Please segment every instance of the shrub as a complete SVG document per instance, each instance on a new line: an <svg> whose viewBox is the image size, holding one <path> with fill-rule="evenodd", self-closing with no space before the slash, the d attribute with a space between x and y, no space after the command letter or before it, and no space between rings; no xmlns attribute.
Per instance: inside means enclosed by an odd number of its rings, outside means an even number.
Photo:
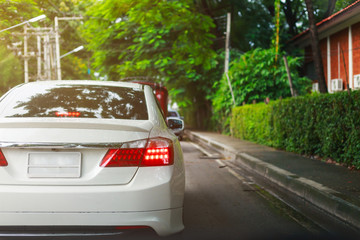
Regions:
<svg viewBox="0 0 360 240"><path fill-rule="evenodd" d="M236 104L239 107L243 102L250 103L254 101L261 102L267 98L274 99L283 98L291 96L286 68L282 56L285 53L276 54L274 48L266 49L257 48L242 55L231 62L231 66L228 73L232 87ZM224 75L222 79L214 83L214 88L216 92L212 98L214 119L218 122L222 129L218 129L223 132L229 132L229 117L233 106L233 102L226 76ZM298 94L306 94L310 86L310 80L304 77L298 76L297 68L302 64L302 59L295 57L288 57L288 63L293 80L293 84Z"/></svg>
<svg viewBox="0 0 360 240"><path fill-rule="evenodd" d="M323 157L329 157L339 162L354 166L360 169L360 91L353 91L349 96L347 92L342 92L334 94L316 94L293 98L275 101L268 105L263 104L249 105L234 108L232 114L231 125L231 129L234 136L243 139L303 154L314 155L319 155Z"/></svg>

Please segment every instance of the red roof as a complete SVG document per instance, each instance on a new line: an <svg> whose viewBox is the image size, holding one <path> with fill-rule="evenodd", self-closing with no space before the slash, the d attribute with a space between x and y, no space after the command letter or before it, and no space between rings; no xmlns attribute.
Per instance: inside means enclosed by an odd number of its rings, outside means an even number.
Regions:
<svg viewBox="0 0 360 240"><path fill-rule="evenodd" d="M358 7L360 7L360 0L358 0L343 9L324 19L316 24L317 28L318 28L318 32L323 31L327 29L333 25L331 23L335 24L342 21L347 20L347 16L351 18L351 13L355 14L359 14L359 12L354 10ZM298 40L309 32L309 29L308 29L293 37L290 41L293 42L297 40Z"/></svg>
<svg viewBox="0 0 360 240"><path fill-rule="evenodd" d="M357 0L357 1L353 3L341 10L328 17L329 18L324 19L315 25L319 26L318 27L323 24L324 24L329 21L333 19L337 16L341 14L345 14L346 12L357 4L360 3L360 0Z"/></svg>

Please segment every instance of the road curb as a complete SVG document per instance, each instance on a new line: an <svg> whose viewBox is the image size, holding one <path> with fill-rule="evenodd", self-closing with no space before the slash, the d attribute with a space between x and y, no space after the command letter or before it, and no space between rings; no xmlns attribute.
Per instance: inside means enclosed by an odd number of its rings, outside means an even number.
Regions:
<svg viewBox="0 0 360 240"><path fill-rule="evenodd" d="M329 214L336 217L354 227L360 230L360 207L346 201L338 196L341 194L323 185L308 179L304 178L285 170L256 158L248 154L239 152L235 149L219 142L196 133L190 131L186 131L186 134L191 141L210 147L228 157L236 165L240 166L269 180L273 183L281 187L316 206Z"/></svg>

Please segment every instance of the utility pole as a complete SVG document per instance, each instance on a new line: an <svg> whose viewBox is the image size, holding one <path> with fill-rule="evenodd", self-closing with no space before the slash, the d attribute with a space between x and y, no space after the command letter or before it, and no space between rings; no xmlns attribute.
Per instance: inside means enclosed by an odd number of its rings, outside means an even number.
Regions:
<svg viewBox="0 0 360 240"><path fill-rule="evenodd" d="M231 82L228 75L229 66L230 54L229 50L230 46L230 38L231 20L231 13L227 13L227 20L226 33L225 52L225 61L224 72L226 76L231 93L234 106L235 105L236 105L235 99L232 87Z"/></svg>
<svg viewBox="0 0 360 240"><path fill-rule="evenodd" d="M293 84L290 71L288 64L287 58L284 54L283 58L285 65L288 77L290 89L292 97L298 96L297 95L297 94L294 88L293 89Z"/></svg>
<svg viewBox="0 0 360 240"><path fill-rule="evenodd" d="M60 56L60 52L59 35L59 30L58 21L58 17L56 17L54 18L55 26L55 39L56 57L57 75L57 79L60 80L61 80L62 76L61 75L61 69Z"/></svg>
<svg viewBox="0 0 360 240"><path fill-rule="evenodd" d="M22 56L24 60L24 82L27 83L31 77L29 77L29 61L30 57L36 56L37 60L37 69L36 80L49 80L56 79L61 80L61 65L60 58L68 55L71 53L79 51L83 49L83 45L66 54L60 57L60 41L59 20L80 20L84 17L54 17L55 24L54 28L50 27L50 28L45 27L41 28L34 28L27 24L35 22L46 18L45 14L8 28L1 30L0 29L0 33L14 28L19 26L24 25L24 29L23 33L13 33L13 35L18 35L23 37L24 48ZM29 51L29 39L31 42L31 36L35 36L36 42L35 46L36 50L32 51ZM15 46L14 50L18 49Z"/></svg>
<svg viewBox="0 0 360 240"><path fill-rule="evenodd" d="M20 33L12 33L15 35L22 36L23 38L24 49L21 55L24 61L24 82L29 82L32 78L29 69L29 62L32 57L36 57L37 61L37 73L32 74L36 76L36 80L42 80L46 79L50 80L54 74L51 74L51 67L50 63L51 59L49 54L52 47L51 44L53 45L55 44L49 40L54 39L54 33L53 28L32 28L25 25L24 28L24 32ZM33 38L36 39L35 49L31 49L31 44L29 47L29 43ZM52 68L55 68L54 61L52 61Z"/></svg>
<svg viewBox="0 0 360 240"><path fill-rule="evenodd" d="M27 41L28 37L27 32L27 25L24 25L24 57L23 55L24 59L24 82L27 83L29 82L28 67L28 48Z"/></svg>
<svg viewBox="0 0 360 240"><path fill-rule="evenodd" d="M42 55L41 50L41 36L39 35L37 35L37 51L38 49L37 56L37 79L40 80L41 78L41 53Z"/></svg>
<svg viewBox="0 0 360 240"><path fill-rule="evenodd" d="M46 34L43 38L44 44L44 54L43 52L44 60L44 78L48 80L49 80L49 70L50 72L49 67L49 58L48 49L49 51L48 42L48 37Z"/></svg>
<svg viewBox="0 0 360 240"><path fill-rule="evenodd" d="M62 80L61 72L60 53L60 43L59 38L60 40L59 27L59 20L80 20L84 18L82 17L62 17L60 18L56 17L54 18L55 26L55 38L56 58L57 74L57 78L58 80Z"/></svg>
<svg viewBox="0 0 360 240"><path fill-rule="evenodd" d="M29 76L28 61L30 56L28 53L28 29L26 24L32 23L38 21L45 19L46 17L45 15L41 15L23 22L13 26L7 28L2 30L0 30L0 33L20 26L24 25L24 34L23 32L24 40L24 52L23 56L24 60L24 81L25 83L29 82Z"/></svg>
<svg viewBox="0 0 360 240"><path fill-rule="evenodd" d="M227 73L229 69L229 62L230 54L229 50L230 46L230 37L231 17L231 13L227 13L227 21L226 34L225 51L225 63L224 72Z"/></svg>

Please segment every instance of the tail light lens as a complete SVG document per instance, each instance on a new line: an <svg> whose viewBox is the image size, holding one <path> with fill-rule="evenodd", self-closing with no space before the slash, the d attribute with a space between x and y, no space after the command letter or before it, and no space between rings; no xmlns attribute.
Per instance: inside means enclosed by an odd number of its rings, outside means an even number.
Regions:
<svg viewBox="0 0 360 240"><path fill-rule="evenodd" d="M8 166L8 163L2 151L1 150L0 148L0 167L3 167Z"/></svg>
<svg viewBox="0 0 360 240"><path fill-rule="evenodd" d="M154 139L149 139L141 164L141 166L161 166L172 165L173 163L174 158L173 153L173 148L172 141L168 139L162 138L156 138Z"/></svg>
<svg viewBox="0 0 360 240"><path fill-rule="evenodd" d="M57 117L80 117L80 112L56 112L55 115Z"/></svg>
<svg viewBox="0 0 360 240"><path fill-rule="evenodd" d="M146 166L163 166L172 165L174 160L173 152L173 148L172 141L168 139L164 138L150 138L152 139L138 141L124 144L122 148L116 149L109 149L105 156L100 164L101 167L123 167Z"/></svg>

